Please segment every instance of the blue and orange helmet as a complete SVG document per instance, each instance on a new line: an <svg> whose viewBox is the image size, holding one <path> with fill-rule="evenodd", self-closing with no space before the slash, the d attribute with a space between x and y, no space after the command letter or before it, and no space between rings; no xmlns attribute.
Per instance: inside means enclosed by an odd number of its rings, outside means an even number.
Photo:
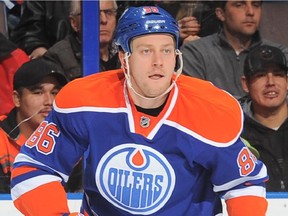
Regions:
<svg viewBox="0 0 288 216"><path fill-rule="evenodd" d="M116 44L120 46L124 51L131 53L130 44L132 38L147 34L164 33L171 34L175 39L176 44L176 48L178 48L179 34L179 30L177 21L167 12L163 9L159 7L155 6L143 6L141 7L130 7L123 13L118 22L115 33Z"/></svg>

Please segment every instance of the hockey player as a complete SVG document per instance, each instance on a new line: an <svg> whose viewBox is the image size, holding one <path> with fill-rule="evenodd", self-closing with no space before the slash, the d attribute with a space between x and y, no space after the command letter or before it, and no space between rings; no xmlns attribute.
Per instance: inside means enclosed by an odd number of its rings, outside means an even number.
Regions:
<svg viewBox="0 0 288 216"><path fill-rule="evenodd" d="M205 216L220 215L222 211L221 196L225 199L229 216L264 216L267 208L265 182L268 178L265 165L252 154L239 137L242 129L243 114L237 101L230 95L214 86L209 82L181 75L182 65L181 53L178 49L179 30L176 21L165 11L158 7L129 7L120 18L116 31L116 40L121 49L119 55L123 69L93 75L70 82L57 95L51 112L25 144L15 160L12 176L12 198L16 207L26 216L33 215L49 216L56 215L69 215L66 195L61 184L66 181L74 166L82 156L85 161L84 193L81 213L85 215L117 216L124 215L154 215L161 216L174 215L181 216L188 215Z"/></svg>

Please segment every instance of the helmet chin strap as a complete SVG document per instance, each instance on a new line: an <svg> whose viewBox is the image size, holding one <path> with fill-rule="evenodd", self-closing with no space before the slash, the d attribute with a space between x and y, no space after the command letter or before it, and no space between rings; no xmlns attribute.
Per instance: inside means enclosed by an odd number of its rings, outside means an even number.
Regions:
<svg viewBox="0 0 288 216"><path fill-rule="evenodd" d="M147 97L142 95L136 91L133 87L131 82L130 69L129 62L128 60L131 55L131 53L127 52L125 54L124 59L127 67L126 70L123 68L125 77L129 88L138 96L144 99L150 100L154 100L159 98L170 92L171 90L174 86L175 85L178 78L182 72L183 67L183 63L182 52L178 49L175 50L176 56L180 57L179 58L179 61L180 65L177 71L175 72L176 74L175 80L172 80L172 81L171 85L167 88L165 92L164 91L161 95L154 97Z"/></svg>

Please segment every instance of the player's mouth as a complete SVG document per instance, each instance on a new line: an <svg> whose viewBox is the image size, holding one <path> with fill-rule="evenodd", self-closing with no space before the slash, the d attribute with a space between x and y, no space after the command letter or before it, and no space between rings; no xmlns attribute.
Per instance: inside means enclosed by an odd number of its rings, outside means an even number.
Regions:
<svg viewBox="0 0 288 216"><path fill-rule="evenodd" d="M164 75L158 74L154 74L148 77L151 79L156 80L163 78L161 77L164 77Z"/></svg>

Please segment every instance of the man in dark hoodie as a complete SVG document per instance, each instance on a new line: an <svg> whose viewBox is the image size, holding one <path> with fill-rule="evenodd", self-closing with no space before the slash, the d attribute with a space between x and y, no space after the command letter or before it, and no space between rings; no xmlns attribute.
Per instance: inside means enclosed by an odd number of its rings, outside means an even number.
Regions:
<svg viewBox="0 0 288 216"><path fill-rule="evenodd" d="M249 95L239 100L245 113L244 130L241 136L249 141L251 145L255 147L260 153L260 159L266 164L270 180L267 183L267 191L288 191L288 125L287 114L288 116L287 97L288 82L287 73L287 63L284 53L278 48L272 46L264 45L253 49L246 57L244 65L244 75L241 80L244 91Z"/></svg>

